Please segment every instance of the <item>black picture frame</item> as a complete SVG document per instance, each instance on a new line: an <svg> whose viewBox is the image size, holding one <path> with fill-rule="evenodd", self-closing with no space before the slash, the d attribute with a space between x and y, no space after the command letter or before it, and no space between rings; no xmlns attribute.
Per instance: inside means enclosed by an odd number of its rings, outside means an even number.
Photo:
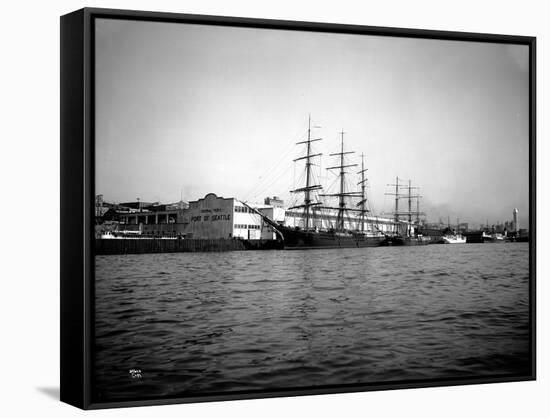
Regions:
<svg viewBox="0 0 550 418"><path fill-rule="evenodd" d="M276 397L352 392L534 380L536 376L536 161L536 37L364 26L257 19L91 8L84 8L61 17L60 33L61 41L61 107L60 111L61 139L61 263L60 384L62 401L83 409L90 409ZM529 49L529 149L530 167L529 190L529 228L530 322L529 326L531 369L529 374L471 378L441 379L350 385L328 386L270 391L220 393L182 398L145 399L115 402L99 402L94 398L92 380L92 355L94 336L93 324L94 310L94 221L94 22L95 18L246 27L397 37L500 43L528 45Z"/></svg>

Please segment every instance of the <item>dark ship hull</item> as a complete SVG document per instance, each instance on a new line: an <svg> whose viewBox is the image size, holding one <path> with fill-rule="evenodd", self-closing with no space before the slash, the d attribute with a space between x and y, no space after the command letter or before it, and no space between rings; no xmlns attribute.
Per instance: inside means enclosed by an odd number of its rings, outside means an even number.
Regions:
<svg viewBox="0 0 550 418"><path fill-rule="evenodd" d="M409 246L426 245L438 242L438 240L432 240L431 237L413 237L393 236L389 236L380 244L383 246Z"/></svg>
<svg viewBox="0 0 550 418"><path fill-rule="evenodd" d="M278 229L282 236L284 249L303 249L326 248L351 248L374 247L380 246L386 237L380 236L366 236L360 233L328 231L308 231L292 228L279 226Z"/></svg>

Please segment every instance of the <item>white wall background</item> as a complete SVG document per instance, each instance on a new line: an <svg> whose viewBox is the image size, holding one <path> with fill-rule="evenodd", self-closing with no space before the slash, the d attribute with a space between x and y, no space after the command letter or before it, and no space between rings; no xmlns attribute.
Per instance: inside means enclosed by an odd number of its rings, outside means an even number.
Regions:
<svg viewBox="0 0 550 418"><path fill-rule="evenodd" d="M0 218L0 321L0 415L5 417L24 416L75 416L83 413L58 401L59 237L59 16L84 6L119 8L385 26L527 35L538 36L538 188L539 238L545 233L543 216L550 211L548 193L542 192L550 171L543 158L549 156L547 138L549 134L548 73L550 28L547 11L542 1L485 1L467 0L450 2L422 0L367 1L355 2L343 0L326 2L291 0L265 1L240 0L124 1L29 1L11 1L2 3L0 86L1 123L0 174L1 187ZM274 399L88 412L94 416L210 416L239 417L320 416L465 417L488 416L508 417L531 416L549 416L550 406L547 400L550 390L548 304L548 264L544 259L549 250L548 239L538 241L538 382L531 382Z"/></svg>

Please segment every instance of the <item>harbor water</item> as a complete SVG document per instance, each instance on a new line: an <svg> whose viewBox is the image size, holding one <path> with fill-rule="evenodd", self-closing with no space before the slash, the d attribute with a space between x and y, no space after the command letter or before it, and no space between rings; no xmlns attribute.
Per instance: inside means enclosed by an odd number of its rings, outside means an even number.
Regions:
<svg viewBox="0 0 550 418"><path fill-rule="evenodd" d="M215 253L182 253L96 256L95 297L95 343L93 353L94 384L98 400L126 400L238 391L271 390L346 384L490 376L529 373L529 246L525 242L498 245L482 244L282 251L246 251Z"/></svg>

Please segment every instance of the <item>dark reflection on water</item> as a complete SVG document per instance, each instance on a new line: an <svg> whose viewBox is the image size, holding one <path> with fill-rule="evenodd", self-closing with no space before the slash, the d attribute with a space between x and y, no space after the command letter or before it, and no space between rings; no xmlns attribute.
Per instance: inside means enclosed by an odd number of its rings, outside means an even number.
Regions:
<svg viewBox="0 0 550 418"><path fill-rule="evenodd" d="M107 400L187 395L197 393L378 382L404 379L449 378L528 372L529 303L528 244L435 245L424 247L402 247L332 250L157 254L96 257L96 309L95 382L98 399Z"/></svg>

